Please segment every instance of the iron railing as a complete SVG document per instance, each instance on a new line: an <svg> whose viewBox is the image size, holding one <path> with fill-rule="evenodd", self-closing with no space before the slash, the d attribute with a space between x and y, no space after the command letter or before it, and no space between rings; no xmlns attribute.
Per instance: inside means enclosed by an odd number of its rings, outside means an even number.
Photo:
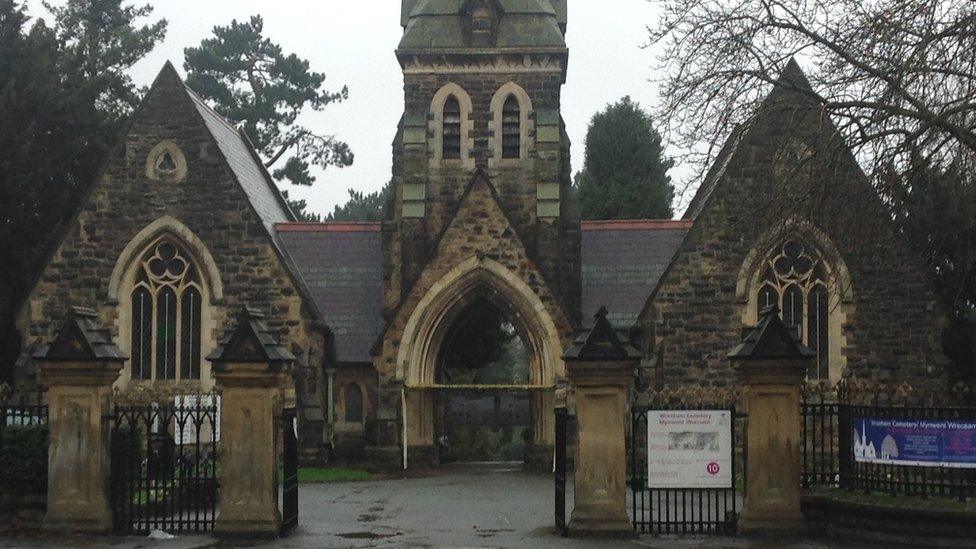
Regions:
<svg viewBox="0 0 976 549"><path fill-rule="evenodd" d="M115 531L119 534L146 534L154 530L201 533L213 530L217 514L219 495L218 448L219 438L219 398L211 394L194 397L178 397L174 403L115 407L109 418L112 436L111 453L111 503Z"/></svg>
<svg viewBox="0 0 976 549"><path fill-rule="evenodd" d="M555 444L554 467L555 495L555 526L562 535L568 535L566 515L566 492L568 456L568 411L564 408L555 408Z"/></svg>
<svg viewBox="0 0 976 549"><path fill-rule="evenodd" d="M8 390L4 385L0 390L0 492L15 496L43 496L47 493L48 406L43 403L43 388L14 392Z"/></svg>
<svg viewBox="0 0 976 549"><path fill-rule="evenodd" d="M633 407L631 411L631 426L628 443L629 451L630 489L632 520L635 530L642 534L735 535L739 516L739 504L736 486L737 471L735 454L736 442L736 412L733 405L725 404L714 406L703 403L674 403L673 405ZM648 481L648 464L647 425L649 412L656 410L703 410L728 411L731 421L732 479L732 486L727 488L651 488Z"/></svg>
<svg viewBox="0 0 976 549"><path fill-rule="evenodd" d="M924 498L934 497L953 498L966 501L976 496L976 470L952 467L872 463L856 460L854 454L854 434L858 418L864 419L919 420L942 421L947 420L976 422L976 407L963 407L919 405L904 403L851 402L844 398L829 394L806 394L802 404L803 475L802 480L804 489L833 488L854 492L883 494Z"/></svg>
<svg viewBox="0 0 976 549"><path fill-rule="evenodd" d="M298 526L299 518L299 482L298 459L298 447L296 431L296 412L294 408L284 410L281 425L283 437L282 466L283 477L282 482L280 507L282 519L281 533L283 537L288 535Z"/></svg>

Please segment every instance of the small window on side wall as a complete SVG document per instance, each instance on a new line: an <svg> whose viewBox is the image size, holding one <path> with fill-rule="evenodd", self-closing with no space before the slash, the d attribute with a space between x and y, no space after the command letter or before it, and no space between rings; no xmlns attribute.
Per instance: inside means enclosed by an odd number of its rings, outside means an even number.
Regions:
<svg viewBox="0 0 976 549"><path fill-rule="evenodd" d="M461 159L461 110L460 105L456 97L452 96L445 102L443 113L443 123L442 156L445 159Z"/></svg>
<svg viewBox="0 0 976 549"><path fill-rule="evenodd" d="M363 420L363 396L361 388L355 383L351 383L346 387L345 394L345 421L349 423L361 423Z"/></svg>
<svg viewBox="0 0 976 549"><path fill-rule="evenodd" d="M507 99L503 107L502 130L502 155L504 159L517 159L521 157L521 114L519 102L514 95L510 95Z"/></svg>

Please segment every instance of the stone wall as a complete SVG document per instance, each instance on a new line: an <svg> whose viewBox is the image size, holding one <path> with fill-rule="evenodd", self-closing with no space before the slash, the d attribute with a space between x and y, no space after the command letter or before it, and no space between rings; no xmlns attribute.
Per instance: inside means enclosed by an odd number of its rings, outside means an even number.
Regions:
<svg viewBox="0 0 976 549"><path fill-rule="evenodd" d="M939 315L935 294L917 260L896 233L885 209L831 124L796 96L777 90L750 123L725 164L715 167L713 188L700 191L706 204L638 321L642 344L657 385L680 383L727 386L734 382L726 353L740 340L746 302L737 292L740 272L750 253L763 245L764 235L780 233L784 239L795 227L807 225L827 237L849 271L850 281L843 303L831 303L843 311L841 352L849 374L877 380L912 380L920 382L944 375L940 343ZM799 143L813 155L802 162L784 159Z"/></svg>
<svg viewBox="0 0 976 549"><path fill-rule="evenodd" d="M520 161L488 162L494 153L491 102L497 91L511 81L526 91L535 113L545 110L558 113L563 75L559 70L548 73L511 73L409 74L405 76L406 118L434 119L430 104L438 91L448 84L458 85L470 96L472 104L470 142L473 165L485 171L498 194L499 200L531 258L536 262L575 320L579 317L579 217L573 205L570 189L569 141L564 132L559 143L535 143L534 123L530 122L526 157ZM388 313L394 309L428 261L438 237L458 211L460 199L476 172L463 161L434 161L435 151L441 145L429 131L426 145L405 145L401 131L394 146L394 179L396 183L396 218L386 225L384 235L387 287L384 310ZM558 183L561 188L562 215L556 219L540 220L537 215L537 186L541 183ZM423 183L426 189L426 214L421 220L402 217L403 183Z"/></svg>

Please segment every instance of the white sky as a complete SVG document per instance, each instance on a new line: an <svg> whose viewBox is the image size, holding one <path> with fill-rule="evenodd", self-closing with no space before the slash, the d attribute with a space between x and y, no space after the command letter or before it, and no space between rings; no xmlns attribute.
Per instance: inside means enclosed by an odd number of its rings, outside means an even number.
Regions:
<svg viewBox="0 0 976 549"><path fill-rule="evenodd" d="M326 213L347 199L347 188L371 192L380 189L391 177L391 144L403 107L402 74L393 52L401 36L399 0L317 0L137 0L155 5L154 17L169 20L167 39L133 69L133 77L138 85L149 85L167 58L182 71L183 48L196 45L211 34L213 27L259 14L264 17L266 35L285 49L309 60L313 70L327 74L327 86L335 91L347 84L351 93L348 101L327 107L324 112L308 114L300 121L317 131L331 133L350 144L357 159L352 167L341 169L332 168L318 175L317 184L310 188L286 186L293 198L305 198L315 212ZM655 75L656 54L640 48L647 40L646 26L656 22L657 6L647 0L569 0L568 44L571 52L568 80L563 90L563 114L573 145L573 173L581 169L587 125L593 114L627 94L647 108L657 103L653 85L648 80ZM40 0L25 0L33 15L46 16ZM682 179L688 172L679 168L671 171L672 179Z"/></svg>

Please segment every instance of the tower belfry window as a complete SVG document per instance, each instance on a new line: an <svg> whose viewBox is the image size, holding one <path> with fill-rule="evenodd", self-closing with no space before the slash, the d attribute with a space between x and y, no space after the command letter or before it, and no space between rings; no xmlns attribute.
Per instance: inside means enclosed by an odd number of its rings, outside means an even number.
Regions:
<svg viewBox="0 0 976 549"><path fill-rule="evenodd" d="M442 156L445 159L461 159L461 110L460 105L456 97L452 96L445 102L443 113L443 123Z"/></svg>
<svg viewBox="0 0 976 549"><path fill-rule="evenodd" d="M503 108L502 131L502 156L506 159L517 159L521 157L521 115L520 106L515 96L510 95L506 101Z"/></svg>

